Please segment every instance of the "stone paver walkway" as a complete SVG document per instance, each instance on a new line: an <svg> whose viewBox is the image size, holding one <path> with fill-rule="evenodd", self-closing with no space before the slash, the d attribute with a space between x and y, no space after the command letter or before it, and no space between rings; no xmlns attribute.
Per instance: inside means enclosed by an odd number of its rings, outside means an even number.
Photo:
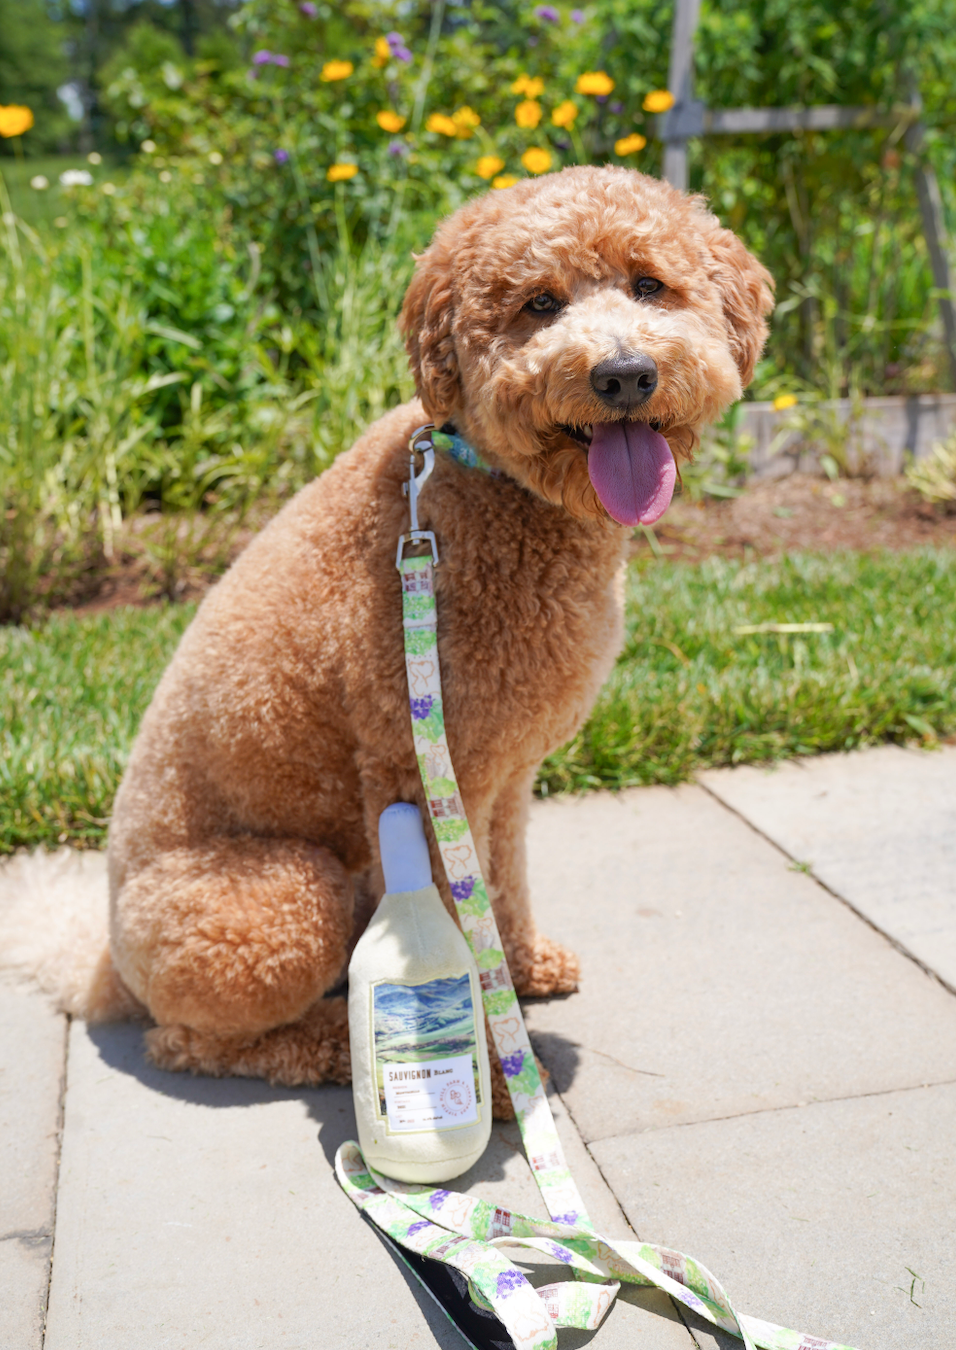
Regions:
<svg viewBox="0 0 956 1350"><path fill-rule="evenodd" d="M956 1252L956 748L930 754L888 747L781 766L705 773L698 785L539 803L531 816L530 865L542 928L579 951L585 973L577 995L526 1004L530 1033L552 1076L552 1101L573 1169L598 1227L665 1243L696 1255L722 1278L742 1311L866 1350L954 1350L950 1308ZM0 986L0 1347L9 1350L177 1350L461 1347L461 1339L339 1191L330 1166L337 1145L355 1134L350 1091L333 1087L295 1093L258 1083L167 1075L144 1063L141 1026L69 1027L41 995ZM561 1331L559 1349L725 1350L738 1342L678 1313L666 1297L646 1290L623 1296L596 1334ZM526 1211L543 1213L514 1125L497 1125L487 1155L456 1186ZM44 905L73 883L93 898L104 893L103 860L84 859L0 864L0 909L41 879ZM553 1268L535 1268L535 1281L555 1279Z"/></svg>

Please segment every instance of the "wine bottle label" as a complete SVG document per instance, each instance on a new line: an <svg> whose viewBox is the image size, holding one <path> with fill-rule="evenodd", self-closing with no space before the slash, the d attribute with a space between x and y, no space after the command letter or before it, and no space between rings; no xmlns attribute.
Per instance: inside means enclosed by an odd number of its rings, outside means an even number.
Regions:
<svg viewBox="0 0 956 1350"><path fill-rule="evenodd" d="M415 984L380 981L371 986L372 1039L379 1114L389 1133L446 1130L475 1123L480 1117L481 1102L474 992L469 972Z"/></svg>

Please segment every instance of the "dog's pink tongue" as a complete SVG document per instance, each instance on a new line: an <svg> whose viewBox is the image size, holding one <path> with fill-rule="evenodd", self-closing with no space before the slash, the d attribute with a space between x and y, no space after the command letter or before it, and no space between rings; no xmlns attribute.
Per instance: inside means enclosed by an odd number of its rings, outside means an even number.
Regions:
<svg viewBox="0 0 956 1350"><path fill-rule="evenodd" d="M599 498L610 516L623 525L651 524L661 517L670 503L676 480L676 465L665 438L645 423L635 422L593 423L588 458L589 477Z"/></svg>

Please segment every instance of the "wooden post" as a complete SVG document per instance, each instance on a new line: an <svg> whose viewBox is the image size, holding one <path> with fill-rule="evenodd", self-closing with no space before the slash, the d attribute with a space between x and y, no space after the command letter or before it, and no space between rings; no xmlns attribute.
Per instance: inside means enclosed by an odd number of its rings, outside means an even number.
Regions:
<svg viewBox="0 0 956 1350"><path fill-rule="evenodd" d="M939 186L935 173L923 155L923 125L917 121L908 128L905 140L907 149L913 154L916 188L935 287L937 291L944 338L954 387L956 389L956 311L953 273L950 262L949 249Z"/></svg>
<svg viewBox="0 0 956 1350"><path fill-rule="evenodd" d="M699 15L700 0L675 0L674 21L668 80L668 88L675 98L675 107L667 114L663 129L665 147L663 177L680 191L688 188L687 139L686 120L693 104L693 42Z"/></svg>

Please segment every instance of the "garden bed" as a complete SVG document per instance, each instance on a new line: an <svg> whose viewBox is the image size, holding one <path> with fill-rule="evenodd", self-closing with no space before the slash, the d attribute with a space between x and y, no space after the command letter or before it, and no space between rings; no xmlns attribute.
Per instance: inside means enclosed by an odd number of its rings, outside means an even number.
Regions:
<svg viewBox="0 0 956 1350"><path fill-rule="evenodd" d="M742 558L753 556L775 558L794 551L868 550L883 549L898 551L928 545L946 548L956 546L956 512L926 503L901 479L840 479L835 482L804 474L795 474L781 479L751 483L740 496L728 499L706 498L698 502L679 496L654 531L654 539L638 533L634 546L637 556L649 556L654 549L671 560L695 562L711 556Z"/></svg>
<svg viewBox="0 0 956 1350"><path fill-rule="evenodd" d="M840 480L836 484L821 478L796 473L784 479L751 483L738 498L692 500L688 495L678 496L651 536L638 530L632 547L636 557L656 556L679 562L699 562L708 557L740 558L778 557L791 552L903 550L924 546L956 547L956 512L925 503L902 479ZM145 606L169 600L197 601L214 582L227 559L236 557L273 512L265 506L251 511L241 523L205 540L199 535L184 541L179 557L174 546L159 548L155 536L160 516L139 517L123 525L114 560L83 576L64 608L80 614L98 613L121 606Z"/></svg>

